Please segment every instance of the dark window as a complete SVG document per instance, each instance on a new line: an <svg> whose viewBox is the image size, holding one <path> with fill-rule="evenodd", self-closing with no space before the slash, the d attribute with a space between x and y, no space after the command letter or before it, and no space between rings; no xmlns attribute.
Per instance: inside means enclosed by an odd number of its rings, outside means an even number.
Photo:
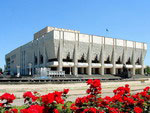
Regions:
<svg viewBox="0 0 150 113"><path fill-rule="evenodd" d="M44 56L40 55L40 64L43 64L43 57Z"/></svg>
<svg viewBox="0 0 150 113"><path fill-rule="evenodd" d="M110 58L110 56L108 56L106 61L104 61L104 63L109 64L111 63Z"/></svg>
<svg viewBox="0 0 150 113"><path fill-rule="evenodd" d="M86 62L84 53L79 61L78 59L78 62L83 62L81 63Z"/></svg>
<svg viewBox="0 0 150 113"><path fill-rule="evenodd" d="M121 63L121 59L120 56L116 62L116 64L121 64L122 62Z"/></svg>
<svg viewBox="0 0 150 113"><path fill-rule="evenodd" d="M37 56L35 56L34 59L34 64L37 65Z"/></svg>
<svg viewBox="0 0 150 113"><path fill-rule="evenodd" d="M105 68L105 74L111 74L111 69L109 68Z"/></svg>
<svg viewBox="0 0 150 113"><path fill-rule="evenodd" d="M70 57L70 52L69 52L66 58L67 59L63 59L64 62L72 62L72 59Z"/></svg>
<svg viewBox="0 0 150 113"><path fill-rule="evenodd" d="M54 59L48 59L48 62L58 61L57 58L52 58Z"/></svg>
<svg viewBox="0 0 150 113"><path fill-rule="evenodd" d="M128 60L126 63L127 64L131 64L131 61L130 56Z"/></svg>
<svg viewBox="0 0 150 113"><path fill-rule="evenodd" d="M139 58L138 58L135 64L140 65L140 61Z"/></svg>
<svg viewBox="0 0 150 113"><path fill-rule="evenodd" d="M53 71L57 71L57 67L51 67L52 72Z"/></svg>
<svg viewBox="0 0 150 113"><path fill-rule="evenodd" d="M7 58L6 61L7 65L11 64L10 63L10 58Z"/></svg>
<svg viewBox="0 0 150 113"><path fill-rule="evenodd" d="M95 58L92 62L93 63L99 63L98 56L97 54Z"/></svg>

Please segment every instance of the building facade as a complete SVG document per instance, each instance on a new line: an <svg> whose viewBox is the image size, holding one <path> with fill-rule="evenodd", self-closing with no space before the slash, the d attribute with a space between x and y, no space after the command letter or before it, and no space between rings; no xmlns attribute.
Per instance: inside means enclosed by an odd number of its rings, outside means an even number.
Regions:
<svg viewBox="0 0 150 113"><path fill-rule="evenodd" d="M119 74L124 64L133 75L138 74L144 74L144 58L146 54L147 48L147 44L133 41L123 40L119 39L93 35L83 34L78 31L63 29L56 28L52 27L47 27L34 34L34 39L30 42L14 50L7 54L5 58L6 62L6 66L9 73L15 75L17 74L17 70L19 69L21 75L28 75L30 67L33 75L35 72L36 68L40 68L44 67L49 68L52 70L65 71L66 74L71 74L76 76L80 74L94 75L97 74L103 75L106 74Z"/></svg>

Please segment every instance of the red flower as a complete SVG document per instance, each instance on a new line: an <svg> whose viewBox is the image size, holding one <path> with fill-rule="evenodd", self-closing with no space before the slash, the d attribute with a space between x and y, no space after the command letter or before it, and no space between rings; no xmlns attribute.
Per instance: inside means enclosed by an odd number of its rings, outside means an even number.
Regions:
<svg viewBox="0 0 150 113"><path fill-rule="evenodd" d="M120 112L118 108L108 107L107 107L109 111L109 113L119 113Z"/></svg>
<svg viewBox="0 0 150 113"><path fill-rule="evenodd" d="M54 100L54 94L53 93L49 93L49 94L41 96L42 102L45 104L51 104Z"/></svg>
<svg viewBox="0 0 150 113"><path fill-rule="evenodd" d="M62 106L62 109L66 109L66 107L64 106Z"/></svg>
<svg viewBox="0 0 150 113"><path fill-rule="evenodd" d="M74 111L78 109L77 105L76 107L75 104L72 104L70 108L70 109Z"/></svg>
<svg viewBox="0 0 150 113"><path fill-rule="evenodd" d="M4 104L2 103L0 103L0 107L3 107Z"/></svg>
<svg viewBox="0 0 150 113"><path fill-rule="evenodd" d="M134 112L137 113L142 113L144 111L139 107L134 107Z"/></svg>
<svg viewBox="0 0 150 113"><path fill-rule="evenodd" d="M11 109L9 113L18 113L18 109Z"/></svg>
<svg viewBox="0 0 150 113"><path fill-rule="evenodd" d="M64 89L63 94L67 94L69 91L69 89Z"/></svg>
<svg viewBox="0 0 150 113"><path fill-rule="evenodd" d="M20 113L29 113L28 110L29 109L22 109L21 108Z"/></svg>
<svg viewBox="0 0 150 113"><path fill-rule="evenodd" d="M86 93L89 94L90 94L91 90L89 89L87 89Z"/></svg>
<svg viewBox="0 0 150 113"><path fill-rule="evenodd" d="M125 87L118 87L117 89L113 90L114 94L117 95L123 95L121 96L125 95L128 95L129 97L130 93L130 90L129 85L126 84Z"/></svg>
<svg viewBox="0 0 150 113"><path fill-rule="evenodd" d="M43 109L45 108L39 105L31 105L29 108L20 110L21 113L43 113Z"/></svg>
<svg viewBox="0 0 150 113"><path fill-rule="evenodd" d="M62 96L62 92L55 91L53 94L54 94L54 99L57 103L58 104L63 104L64 102L64 101L61 96Z"/></svg>
<svg viewBox="0 0 150 113"><path fill-rule="evenodd" d="M96 79L94 80L92 85L95 87L100 87L101 83L100 85L100 80Z"/></svg>
<svg viewBox="0 0 150 113"><path fill-rule="evenodd" d="M85 103L88 103L89 99L89 96L83 96L85 97L80 97L76 99L75 104L77 106L81 106Z"/></svg>
<svg viewBox="0 0 150 113"><path fill-rule="evenodd" d="M32 93L36 94L39 92L35 91Z"/></svg>
<svg viewBox="0 0 150 113"><path fill-rule="evenodd" d="M23 98L27 98L26 99L28 98L31 98L33 102L37 100L39 98L31 93L33 92L27 91L29 92L25 92L23 95ZM27 100L25 100L25 101L26 101Z"/></svg>
<svg viewBox="0 0 150 113"><path fill-rule="evenodd" d="M93 80L91 79L89 79L86 83L89 85L93 83Z"/></svg>
<svg viewBox="0 0 150 113"><path fill-rule="evenodd" d="M135 102L132 98L126 97L123 98L124 103L126 103L126 105L133 105Z"/></svg>
<svg viewBox="0 0 150 113"><path fill-rule="evenodd" d="M147 87L143 89L145 90L143 91L148 92L150 89L150 87Z"/></svg>
<svg viewBox="0 0 150 113"><path fill-rule="evenodd" d="M15 98L14 94L4 93L6 94L4 94L1 96L0 97L1 100L7 100L8 103L12 103L14 99L15 101L16 97Z"/></svg>
<svg viewBox="0 0 150 113"><path fill-rule="evenodd" d="M32 92L28 91L23 94L23 98L31 98L33 96Z"/></svg>
<svg viewBox="0 0 150 113"><path fill-rule="evenodd" d="M18 110L16 109L10 109L9 111L5 111L5 113L18 113Z"/></svg>
<svg viewBox="0 0 150 113"><path fill-rule="evenodd" d="M54 109L53 112L54 113L59 113L58 109Z"/></svg>
<svg viewBox="0 0 150 113"><path fill-rule="evenodd" d="M105 112L112 113L126 113L130 112L141 113L148 107L148 103L150 100L150 87L146 87L142 92L137 93L133 95L130 94L130 89L128 84L122 87L118 87L118 88L114 90L115 95L112 97L107 96L103 98L101 96L101 85L100 80L91 80L91 79L86 82L89 86L89 87L86 92L89 94L86 96L80 97L76 99L75 103L73 103L70 107L71 112L76 113L107 113ZM35 102L30 104L30 106L28 106L28 108L20 110L20 112L21 113L59 113L59 110L57 109L59 105L57 104L62 104L62 112L66 112L68 111L67 106L68 108L68 104L64 103L64 99L69 91L69 89L64 89L62 92L58 91L52 92L54 93L49 93L46 95L39 96L39 93L35 92L33 93L29 91L24 93L23 97L30 102L30 100L34 101L38 99L39 97L39 100ZM8 109L3 113L18 113L19 111L16 109L10 109L11 107L10 103L16 98L13 94L6 93L1 96L0 95L0 100L7 100L3 102L5 103L0 103L0 107L7 107Z"/></svg>
<svg viewBox="0 0 150 113"><path fill-rule="evenodd" d="M83 113L97 113L99 111L95 108L86 108L88 109L84 109Z"/></svg>
<svg viewBox="0 0 150 113"><path fill-rule="evenodd" d="M129 84L125 84L125 87L128 88L129 86Z"/></svg>

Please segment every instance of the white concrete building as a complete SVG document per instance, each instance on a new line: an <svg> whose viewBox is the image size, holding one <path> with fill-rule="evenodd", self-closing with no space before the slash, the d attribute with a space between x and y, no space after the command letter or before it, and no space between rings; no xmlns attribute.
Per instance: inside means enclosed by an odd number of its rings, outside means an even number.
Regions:
<svg viewBox="0 0 150 113"><path fill-rule="evenodd" d="M56 28L52 27L47 27L34 34L34 40L24 45L17 48L6 55L6 64L8 71L12 74L17 74L17 67L20 72L19 74L24 75L28 75L30 70L29 69L30 66L32 69L32 74L34 74L36 68L43 67L51 68L51 70L60 70L58 71L64 70L67 75L71 72L72 75L84 74L91 75L98 74L102 75L107 74L119 74L124 64L126 64L126 66L131 72L134 76L136 73L140 74L144 74L144 58L146 54L147 48L147 44L138 42L118 39L92 35L83 34L78 31L63 29Z"/></svg>

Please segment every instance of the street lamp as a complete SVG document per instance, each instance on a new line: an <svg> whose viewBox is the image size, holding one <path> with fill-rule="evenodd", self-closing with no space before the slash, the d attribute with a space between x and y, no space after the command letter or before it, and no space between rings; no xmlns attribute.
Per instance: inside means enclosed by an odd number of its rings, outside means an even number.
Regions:
<svg viewBox="0 0 150 113"><path fill-rule="evenodd" d="M71 71L71 64L69 64L70 68L70 76L72 74Z"/></svg>
<svg viewBox="0 0 150 113"><path fill-rule="evenodd" d="M20 77L20 66L17 66L17 77Z"/></svg>
<svg viewBox="0 0 150 113"><path fill-rule="evenodd" d="M29 65L29 75L32 75L32 71L31 73L32 69L31 71L32 67L32 64L31 63L27 64Z"/></svg>

